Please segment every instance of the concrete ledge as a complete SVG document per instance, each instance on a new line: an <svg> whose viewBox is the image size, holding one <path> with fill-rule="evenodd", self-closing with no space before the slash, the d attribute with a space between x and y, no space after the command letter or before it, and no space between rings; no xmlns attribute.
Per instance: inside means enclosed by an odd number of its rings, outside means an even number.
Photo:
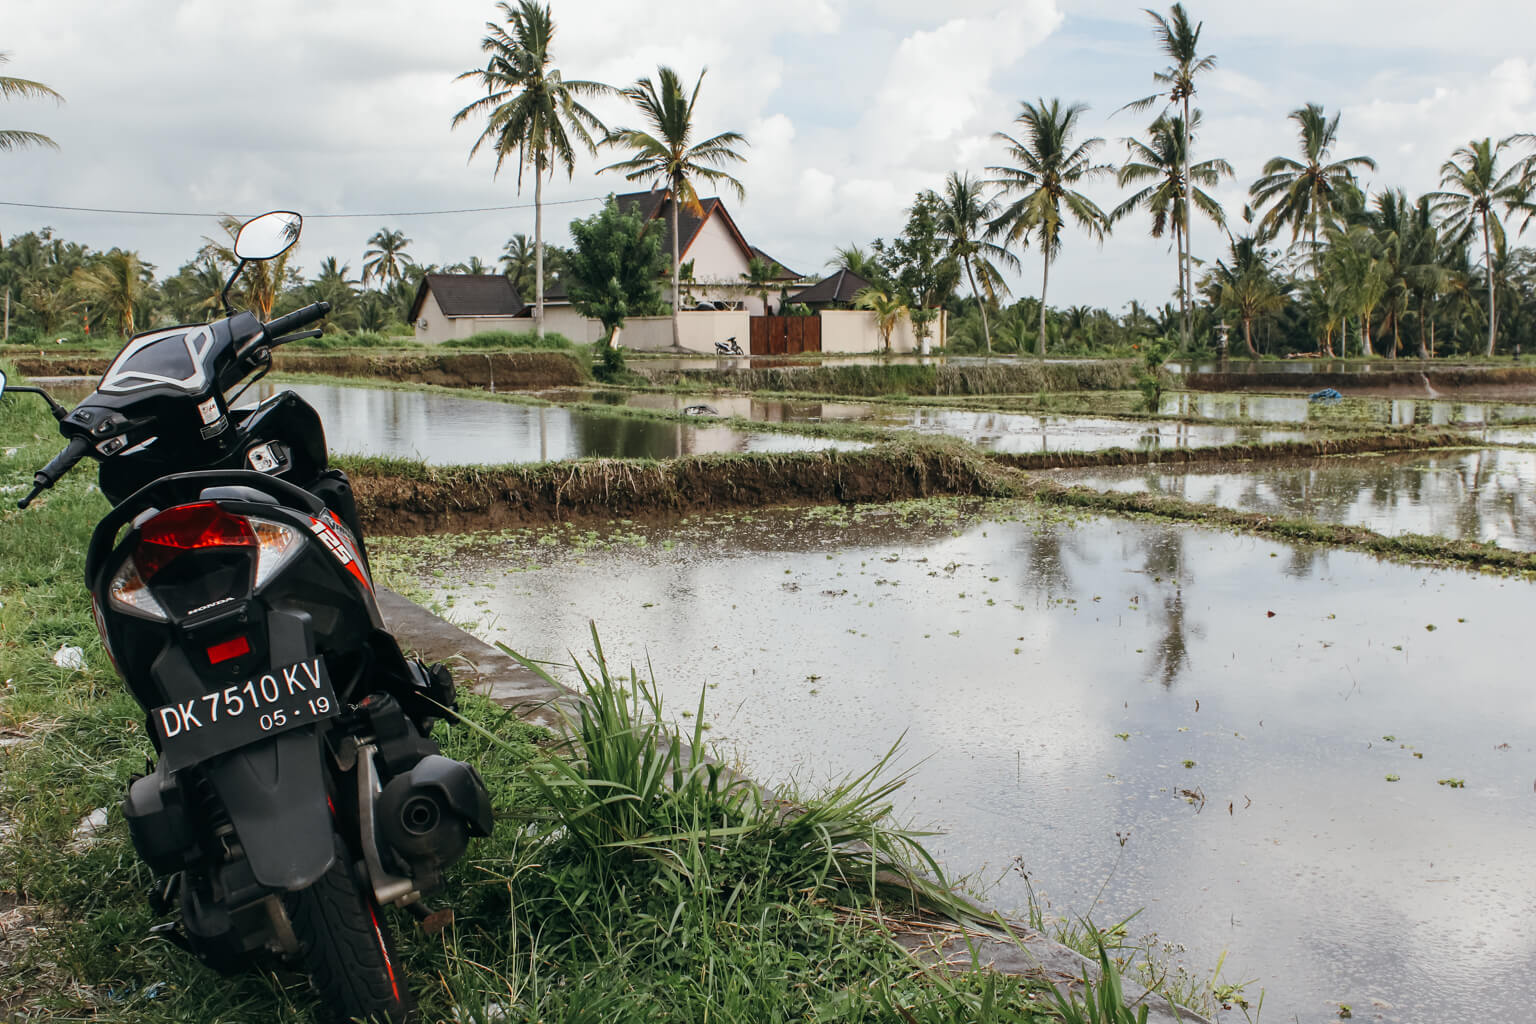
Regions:
<svg viewBox="0 0 1536 1024"><path fill-rule="evenodd" d="M562 704L568 714L575 712L580 697L564 687L550 685L507 654L390 590L378 587L376 599L387 626L404 649L427 662L448 663L459 685L513 710L526 721L558 733L563 731Z"/></svg>

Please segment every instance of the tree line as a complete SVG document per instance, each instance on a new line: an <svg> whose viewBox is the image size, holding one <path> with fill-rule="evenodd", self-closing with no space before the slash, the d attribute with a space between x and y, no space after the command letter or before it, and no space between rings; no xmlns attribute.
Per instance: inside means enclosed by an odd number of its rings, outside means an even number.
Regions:
<svg viewBox="0 0 1536 1024"><path fill-rule="evenodd" d="M1218 59L1201 51L1202 26L1177 2L1165 14L1146 11L1165 66L1153 73L1154 91L1120 110L1157 113L1140 137L1127 138L1122 163L1101 161L1105 138L1082 138L1085 105L1051 97L1023 102L1010 130L995 133L1005 158L979 176L953 171L940 188L917 194L901 234L839 249L828 265L853 270L872 284L857 300L885 326L908 314L921 337L942 309L951 312L950 344L960 350L1114 352L1157 340L1189 351L1239 341L1250 355L1316 352L1325 355L1486 354L1531 344L1536 326L1536 252L1514 244L1536 214L1536 134L1470 140L1444 161L1439 189L1415 197L1391 188L1367 194L1357 174L1377 167L1369 155L1337 156L1340 115L1311 102L1290 113L1296 152L1266 161L1238 218L1231 218L1209 190L1235 173L1226 159L1201 153L1200 83ZM541 332L545 287L564 279L580 307L603 320L681 307L677 220L680 209L698 211L700 185L745 192L729 169L743 162L747 138L732 130L701 137L695 113L705 71L690 85L669 66L624 88L565 76L553 59L555 24L548 4L502 1L480 44L485 63L458 76L483 86L485 95L452 115L451 124L480 127L469 154L490 151L497 175L509 164L533 176L535 234L509 239L499 266L532 301ZM162 281L131 251L92 252L44 231L12 238L0 254L0 282L17 304L16 325L48 334L80 315L121 330L209 311L228 245L211 239L175 275ZM1130 219L1171 243L1176 272L1171 301L1156 309L1054 308L1047 304L1052 266L1063 254L1069 226L1099 242ZM608 211L572 225L573 249L544 245L542 183L559 170L573 177L578 149L594 156L605 146L628 154L599 170L672 191L669 304L646 284L658 256L641 243L645 230ZM248 303L332 300L343 328L382 331L403 321L424 268L410 259L402 233L385 227L370 239L359 278L332 256L311 281L274 266L272 280L249 286ZM608 94L628 100L639 126L607 127L586 104ZM1039 295L1012 298L1005 272L1022 271L1026 254L1040 266ZM1198 260L1192 236L1200 221L1222 237L1220 258ZM1084 188L1107 177L1128 193L1115 207L1102 209ZM0 78L4 95L58 96L39 83ZM0 132L0 149L52 142L31 132ZM447 269L482 272L487 266L474 259ZM761 286L769 268L757 267L748 283Z"/></svg>

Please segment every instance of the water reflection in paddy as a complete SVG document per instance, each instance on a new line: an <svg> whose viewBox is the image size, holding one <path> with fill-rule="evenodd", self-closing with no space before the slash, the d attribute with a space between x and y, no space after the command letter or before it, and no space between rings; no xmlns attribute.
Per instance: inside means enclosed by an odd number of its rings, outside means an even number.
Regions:
<svg viewBox="0 0 1536 1024"><path fill-rule="evenodd" d="M1526 404L1471 402L1442 399L1410 399L1360 398L1351 401L1359 414L1352 422L1358 426L1435 426L1474 429L1503 421L1536 419L1536 406ZM1334 407L1310 402L1306 395L1275 395L1209 392L1171 392L1164 395L1158 408L1161 415L1203 419L1244 420L1271 423L1337 422Z"/></svg>
<svg viewBox="0 0 1536 1024"><path fill-rule="evenodd" d="M1053 479L1103 490L1162 494L1249 512L1366 527L1390 535L1414 533L1494 543L1516 550L1536 551L1536 452L1496 449L1407 453L1376 456L1339 456L1295 462L1188 467L1152 466L1053 471Z"/></svg>
<svg viewBox="0 0 1536 1024"><path fill-rule="evenodd" d="M704 423L672 423L573 410L449 396L436 393L311 384L275 384L263 381L247 395L267 396L278 390L294 390L319 411L332 452L417 458L433 464L491 464L555 460L594 456L660 458L715 452L769 452L861 447L858 443L762 431L740 431Z"/></svg>
<svg viewBox="0 0 1536 1024"><path fill-rule="evenodd" d="M764 400L745 395L695 395L635 393L622 395L622 405L675 412L705 403L719 414L770 422L846 421L890 429L911 430L922 434L953 436L988 450L1011 453L1124 448L1193 448L1235 443L1266 443L1307 438L1306 432L1253 425L1209 425L1085 416L1042 415L872 403Z"/></svg>
<svg viewBox="0 0 1536 1024"><path fill-rule="evenodd" d="M869 767L904 732L910 817L951 833L932 845L950 869L996 880L995 902L1022 905L1025 869L1057 910L1110 923L1144 907L1134 926L1189 946L1189 963L1209 969L1227 949L1226 977L1263 979L1267 1019L1331 1020L1339 1003L1389 1002L1388 1020L1451 1022L1520 1019L1536 997L1530 858L1536 850L1536 802L1532 795L1536 700L1509 644L1524 630L1534 592L1531 584L1382 563L1355 553L1302 548L1183 526L1111 520L906 520L881 509L857 525L823 512L715 518L673 531L642 531L613 546L547 547L531 534L457 554L445 565L462 584L456 610L482 617L486 632L539 659L586 649L586 620L595 618L612 658L653 666L674 710L691 707L706 684L714 738L762 780L821 779ZM1464 790L1436 785L1450 776L1467 780Z"/></svg>

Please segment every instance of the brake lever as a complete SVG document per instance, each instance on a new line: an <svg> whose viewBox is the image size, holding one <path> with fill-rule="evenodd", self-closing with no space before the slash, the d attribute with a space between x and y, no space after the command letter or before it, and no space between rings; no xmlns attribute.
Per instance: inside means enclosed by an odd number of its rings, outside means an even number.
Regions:
<svg viewBox="0 0 1536 1024"><path fill-rule="evenodd" d="M274 347L296 341L317 338L323 336L323 331L318 329L308 331L300 332L273 339L269 342L270 347Z"/></svg>

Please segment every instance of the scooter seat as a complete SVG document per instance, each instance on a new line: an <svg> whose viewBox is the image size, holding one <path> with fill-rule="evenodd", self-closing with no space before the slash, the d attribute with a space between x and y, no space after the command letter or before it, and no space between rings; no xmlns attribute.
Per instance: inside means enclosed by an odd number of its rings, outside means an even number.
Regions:
<svg viewBox="0 0 1536 1024"><path fill-rule="evenodd" d="M255 488L242 485L221 485L202 489L199 496L201 500L238 500L258 503L277 504L277 499L271 495Z"/></svg>

